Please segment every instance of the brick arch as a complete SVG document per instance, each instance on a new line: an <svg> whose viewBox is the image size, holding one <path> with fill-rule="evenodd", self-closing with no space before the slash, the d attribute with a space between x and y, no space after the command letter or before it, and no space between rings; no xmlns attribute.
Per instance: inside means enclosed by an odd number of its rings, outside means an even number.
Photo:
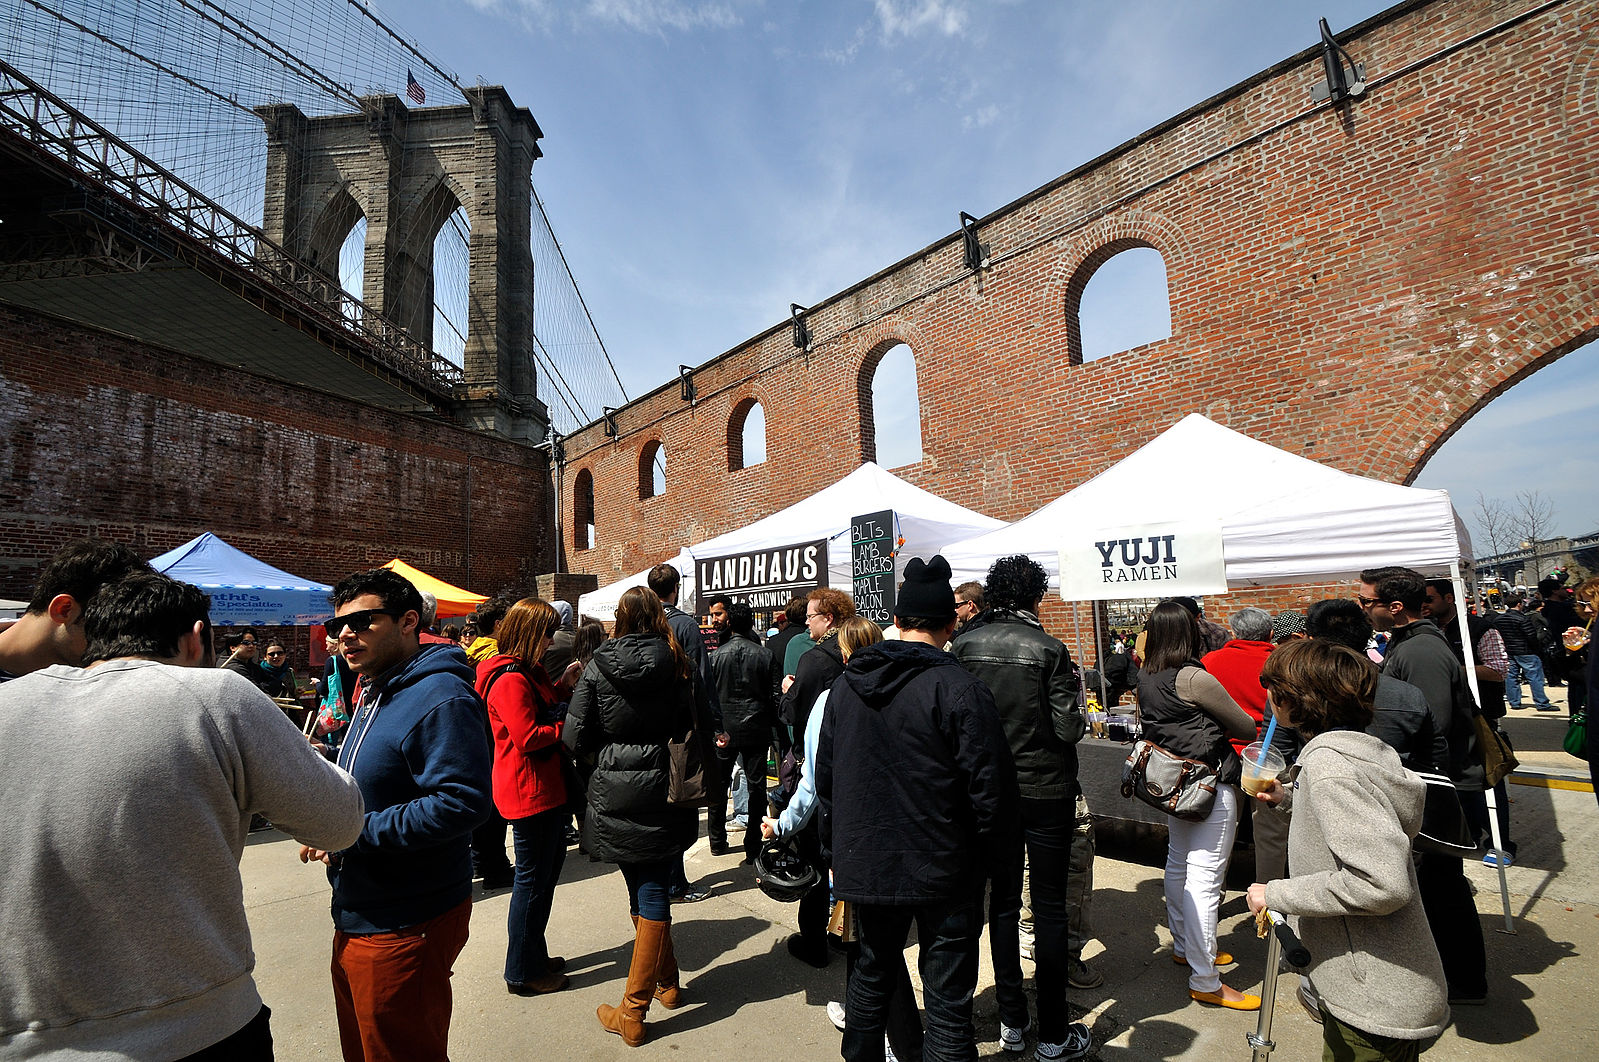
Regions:
<svg viewBox="0 0 1599 1062"><path fill-rule="evenodd" d="M1374 471L1380 477L1411 484L1441 447L1479 412L1511 388L1575 350L1599 340L1599 306L1589 306L1585 321L1580 319L1561 322L1548 319L1512 321L1496 331L1499 342L1484 341L1460 359L1447 359L1421 389L1410 416L1395 425L1385 463ZM1520 348L1517 354L1507 358L1501 348L1510 343Z"/></svg>
<svg viewBox="0 0 1599 1062"><path fill-rule="evenodd" d="M572 520L573 549L583 551L592 548L588 535L589 528L593 527L597 531L594 477L590 468L580 468L573 477Z"/></svg>
<svg viewBox="0 0 1599 1062"><path fill-rule="evenodd" d="M746 463L743 448L743 436L748 416L757 405L767 414L767 437L768 447L766 461L771 458L769 446L771 434L770 406L765 396L751 389L735 399L731 407L727 422L726 447L729 471L737 471L750 466Z"/></svg>
<svg viewBox="0 0 1599 1062"><path fill-rule="evenodd" d="M643 443L639 450L638 471L638 492L637 497L641 500L657 497L665 494L665 483L659 495L654 489L653 466L656 457L665 451L664 442L658 438L651 438Z"/></svg>
<svg viewBox="0 0 1599 1062"><path fill-rule="evenodd" d="M917 376L918 405L924 376L923 367L929 355L923 333L912 323L899 317L879 322L864 330L855 346L860 352L856 373L856 402L860 461L877 461L875 421L872 399L872 385L877 369L887 352L902 343L910 349ZM924 456L928 447L925 429L922 434Z"/></svg>
<svg viewBox="0 0 1599 1062"><path fill-rule="evenodd" d="M1168 302L1171 312L1171 333L1174 338L1179 334L1177 301L1171 296L1186 259L1188 248L1182 232L1169 218L1148 211L1128 210L1110 216L1081 232L1062 255L1056 269L1053 285L1057 291L1058 304L1063 307L1069 365L1083 365L1081 328L1079 315L1082 295L1092 277L1110 259L1127 250L1149 248L1160 254L1166 269Z"/></svg>

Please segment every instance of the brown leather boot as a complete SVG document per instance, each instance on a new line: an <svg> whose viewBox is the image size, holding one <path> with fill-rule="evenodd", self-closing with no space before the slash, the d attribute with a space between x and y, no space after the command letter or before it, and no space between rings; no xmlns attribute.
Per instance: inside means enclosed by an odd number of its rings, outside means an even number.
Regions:
<svg viewBox="0 0 1599 1062"><path fill-rule="evenodd" d="M637 923L634 947L623 1002L618 1006L600 1005L596 1012L600 1024L610 1032L617 1033L628 1046L635 1047L644 1042L644 1019L655 991L663 944L669 923L640 918Z"/></svg>
<svg viewBox="0 0 1599 1062"><path fill-rule="evenodd" d="M676 1009L684 1003L679 984L679 970L676 961L670 923L666 923L666 930L662 947L660 964L657 970L655 998L665 1009Z"/></svg>

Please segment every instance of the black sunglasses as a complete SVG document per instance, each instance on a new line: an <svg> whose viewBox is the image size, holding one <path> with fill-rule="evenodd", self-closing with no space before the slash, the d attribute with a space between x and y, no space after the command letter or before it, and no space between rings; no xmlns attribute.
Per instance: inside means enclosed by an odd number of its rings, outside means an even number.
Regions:
<svg viewBox="0 0 1599 1062"><path fill-rule="evenodd" d="M388 609L369 609L352 612L326 620L324 625L327 637L338 638L347 626L351 632L358 634L369 630L375 617L382 615L397 619L401 613Z"/></svg>

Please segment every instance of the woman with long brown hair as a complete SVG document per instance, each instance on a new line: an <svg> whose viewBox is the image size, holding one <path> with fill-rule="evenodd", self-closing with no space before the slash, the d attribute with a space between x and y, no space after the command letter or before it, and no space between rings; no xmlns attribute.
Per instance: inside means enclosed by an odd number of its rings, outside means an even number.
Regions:
<svg viewBox="0 0 1599 1062"><path fill-rule="evenodd" d="M560 709L581 668L574 663L554 682L539 662L559 622L555 608L538 598L518 600L496 628L498 652L478 665L477 691L486 703L494 743L493 792L495 807L512 826L515 861L508 919L508 942L504 976L509 993L534 995L565 989L564 959L549 956L545 935L556 885L565 857L568 795L561 764L563 719Z"/></svg>
<svg viewBox="0 0 1599 1062"><path fill-rule="evenodd" d="M1190 997L1195 1000L1236 1010L1259 1010L1260 999L1222 984L1216 965L1231 962L1231 957L1217 951L1216 927L1225 872L1239 816L1241 763L1228 738L1250 741L1257 735L1255 723L1198 661L1204 645L1194 616L1174 600L1156 605L1146 627L1145 657L1138 686L1138 702L1145 738L1175 755L1204 762L1217 771L1215 801L1207 818L1199 822L1170 818L1165 894L1174 961L1189 968Z"/></svg>
<svg viewBox="0 0 1599 1062"><path fill-rule="evenodd" d="M631 1047L643 1043L645 1016L653 998L669 1009L680 1005L678 974L670 932L669 890L683 853L698 837L698 809L667 803L670 769L667 742L689 723L702 726L696 715L699 674L671 632L660 598L645 586L626 590L617 606L614 637L601 644L576 683L562 740L583 762L592 766L582 831L585 848L595 857L618 864L627 885L636 934L624 997L620 1006L601 1005L596 1011L601 1024Z"/></svg>

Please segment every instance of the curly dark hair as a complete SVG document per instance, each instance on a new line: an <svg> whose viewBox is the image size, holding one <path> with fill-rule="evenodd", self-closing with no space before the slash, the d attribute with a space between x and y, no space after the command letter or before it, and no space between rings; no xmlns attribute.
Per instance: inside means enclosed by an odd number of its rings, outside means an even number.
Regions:
<svg viewBox="0 0 1599 1062"><path fill-rule="evenodd" d="M179 653L179 641L201 622L201 641L206 657L211 656L211 634L209 616L210 597L194 586L151 571L131 573L95 592L84 614L86 643L85 664L125 657L175 658Z"/></svg>
<svg viewBox="0 0 1599 1062"><path fill-rule="evenodd" d="M1012 555L997 559L989 568L984 589L984 599L988 608L1012 611L1035 611L1048 589L1048 576L1042 565L1028 555Z"/></svg>
<svg viewBox="0 0 1599 1062"><path fill-rule="evenodd" d="M421 617L423 604L420 594L409 580L388 568L376 568L348 575L335 585L332 594L335 610L358 597L371 594L383 601L383 608L400 615L413 610Z"/></svg>

